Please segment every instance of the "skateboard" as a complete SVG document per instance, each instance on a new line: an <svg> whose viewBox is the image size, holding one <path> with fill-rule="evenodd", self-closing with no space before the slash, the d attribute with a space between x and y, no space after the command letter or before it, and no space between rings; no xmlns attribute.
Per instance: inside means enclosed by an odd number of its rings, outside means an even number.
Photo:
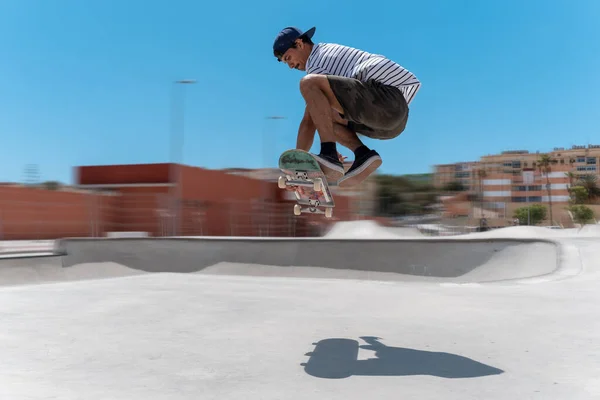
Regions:
<svg viewBox="0 0 600 400"><path fill-rule="evenodd" d="M298 216L304 213L310 213L325 214L326 218L331 218L335 204L326 178L314 156L303 150L294 149L283 152L279 159L279 168L285 175L279 177L278 184L279 188L285 189L289 186L294 188L297 203L294 207L294 214Z"/></svg>

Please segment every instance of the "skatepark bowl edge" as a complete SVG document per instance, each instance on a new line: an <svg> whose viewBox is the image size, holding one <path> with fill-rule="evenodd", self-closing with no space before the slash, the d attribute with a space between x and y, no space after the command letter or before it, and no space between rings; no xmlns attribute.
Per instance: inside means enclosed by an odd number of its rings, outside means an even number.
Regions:
<svg viewBox="0 0 600 400"><path fill-rule="evenodd" d="M545 239L481 239L459 240L452 238L409 239L405 238L390 239L258 238L212 238L71 238L57 241L52 255L47 254L37 257L12 258L0 259L0 285L11 284L11 277L23 277L23 283L32 278L57 280L74 278L89 279L132 273L192 273L312 278L356 279L361 280L439 282L479 283L521 280L554 275L571 260L565 259L564 249L556 242ZM79 269L78 273L70 274L68 269ZM54 276L51 266L57 267Z"/></svg>

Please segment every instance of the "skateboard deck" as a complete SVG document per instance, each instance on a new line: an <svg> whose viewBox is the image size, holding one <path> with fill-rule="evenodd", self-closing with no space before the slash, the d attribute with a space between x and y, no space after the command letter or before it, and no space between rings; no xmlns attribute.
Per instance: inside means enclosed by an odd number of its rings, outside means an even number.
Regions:
<svg viewBox="0 0 600 400"><path fill-rule="evenodd" d="M279 168L285 175L279 177L278 184L279 188L284 189L288 187L294 188L297 203L294 207L294 215L300 215L303 213L313 213L324 214L328 219L332 216L335 205L327 180L318 163L314 157L308 152L302 150L294 149L283 152L279 159Z"/></svg>

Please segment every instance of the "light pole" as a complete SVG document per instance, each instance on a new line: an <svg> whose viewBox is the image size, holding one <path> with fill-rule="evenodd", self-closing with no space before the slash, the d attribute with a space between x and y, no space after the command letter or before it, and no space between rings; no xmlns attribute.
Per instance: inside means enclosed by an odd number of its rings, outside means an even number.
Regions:
<svg viewBox="0 0 600 400"><path fill-rule="evenodd" d="M263 133L263 162L267 163L266 162L267 150L269 147L269 139L273 139L272 135L267 135ZM287 119L287 117L281 116L268 116L264 118L266 119L264 120L270 121L279 120L283 120ZM267 129L267 131L271 131L269 130Z"/></svg>
<svg viewBox="0 0 600 400"><path fill-rule="evenodd" d="M268 163L266 159L269 146L273 147L273 142L272 144L274 138L271 134L267 135L265 131L266 131L270 132L270 129L266 129L263 132L263 162L268 165ZM279 120L283 120L287 119L287 117L281 116L267 116L264 120L270 121Z"/></svg>
<svg viewBox="0 0 600 400"><path fill-rule="evenodd" d="M171 234L175 235L179 233L181 217L181 174L180 165L183 161L184 128L185 94L185 85L195 84L197 80L191 79L175 80L172 85L171 102L171 121L170 144L170 179L171 185L170 190L171 194L172 226ZM177 92L180 87L181 85L181 90Z"/></svg>
<svg viewBox="0 0 600 400"><path fill-rule="evenodd" d="M262 184L263 189L262 204L263 220L261 224L260 234L262 237L262 226L266 220L266 235L268 236L270 227L267 206L268 182L268 167L267 154L269 146L274 147L273 142L274 136L266 133L272 131L266 127L269 126L269 121L284 120L288 117L274 115L265 117L266 124L265 128L263 132L263 162L265 165L265 173L263 185Z"/></svg>

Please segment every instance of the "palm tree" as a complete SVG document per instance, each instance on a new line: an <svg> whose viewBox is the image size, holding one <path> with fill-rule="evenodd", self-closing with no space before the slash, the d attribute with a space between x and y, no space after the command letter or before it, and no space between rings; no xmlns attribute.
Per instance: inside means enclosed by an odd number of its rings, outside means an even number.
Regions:
<svg viewBox="0 0 600 400"><path fill-rule="evenodd" d="M600 188L598 187L597 176L594 174L585 174L580 176L579 177L579 184L587 189L589 200L593 200L600 195Z"/></svg>
<svg viewBox="0 0 600 400"><path fill-rule="evenodd" d="M551 166L556 164L559 160L552 158L549 154L544 154L539 158L537 162L537 166L540 172L546 175L546 188L548 196L549 209L550 225L554 224L553 223L552 203L551 196L551 185L549 179L549 174L552 170Z"/></svg>
<svg viewBox="0 0 600 400"><path fill-rule="evenodd" d="M477 172L479 187L480 212L482 217L484 216L483 211L484 198L483 181L486 177L487 176L487 172L483 169L478 169Z"/></svg>
<svg viewBox="0 0 600 400"><path fill-rule="evenodd" d="M567 172L566 171L565 175L569 180L569 187L572 187L577 178L577 174L571 171Z"/></svg>

